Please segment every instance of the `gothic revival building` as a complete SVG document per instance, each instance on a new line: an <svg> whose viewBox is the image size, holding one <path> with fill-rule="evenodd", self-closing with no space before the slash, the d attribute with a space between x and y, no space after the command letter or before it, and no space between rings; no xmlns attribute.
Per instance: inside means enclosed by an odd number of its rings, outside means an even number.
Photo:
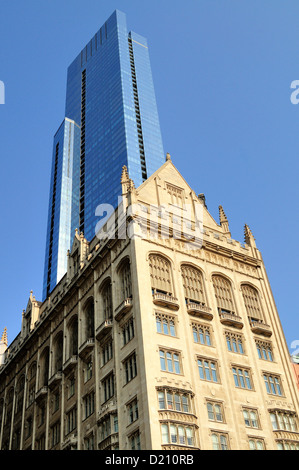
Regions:
<svg viewBox="0 0 299 470"><path fill-rule="evenodd" d="M178 172L168 155L165 163L136 189L125 167L121 177L123 202L91 241L86 240L83 234L76 232L68 258L67 272L45 301L39 303L31 293L22 321L22 331L8 347L5 333L2 339L0 353L0 449L121 449L187 450L202 449L299 449L298 410L298 392L289 354L262 258L250 229L245 224L245 244L231 238L228 220L221 205L219 209L219 224L208 212L203 195L197 195Z"/></svg>

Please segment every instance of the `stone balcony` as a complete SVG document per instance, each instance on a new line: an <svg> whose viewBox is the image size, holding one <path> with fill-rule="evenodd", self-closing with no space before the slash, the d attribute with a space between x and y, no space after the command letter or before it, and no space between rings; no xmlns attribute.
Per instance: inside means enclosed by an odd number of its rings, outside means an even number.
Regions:
<svg viewBox="0 0 299 470"><path fill-rule="evenodd" d="M272 335L271 327L263 322L262 320L254 320L250 318L249 317L249 321L251 329L253 333L269 337Z"/></svg>
<svg viewBox="0 0 299 470"><path fill-rule="evenodd" d="M299 433L294 431L280 430L275 430L274 433L275 439L278 440L285 440L289 442L289 443L293 442L297 444L299 443Z"/></svg>
<svg viewBox="0 0 299 470"><path fill-rule="evenodd" d="M113 399L102 405L98 413L98 417L97 419L98 425L107 415L112 414L116 414L117 412L117 403L115 399Z"/></svg>
<svg viewBox="0 0 299 470"><path fill-rule="evenodd" d="M192 301L187 299L186 307L187 309L188 314L201 318L208 320L212 320L213 316L211 308L199 303L193 302Z"/></svg>
<svg viewBox="0 0 299 470"><path fill-rule="evenodd" d="M73 355L70 357L64 362L63 367L63 371L64 373L68 373L70 371L76 366L78 362L78 358L77 355Z"/></svg>
<svg viewBox="0 0 299 470"><path fill-rule="evenodd" d="M64 450L76 450L77 448L78 438L77 433L73 433L72 435L66 437L62 444L61 445L61 449Z"/></svg>
<svg viewBox="0 0 299 470"><path fill-rule="evenodd" d="M170 294L159 292L153 292L152 297L153 295L153 303L161 307L165 307L174 310L178 310L179 306L178 299L174 297Z"/></svg>
<svg viewBox="0 0 299 470"><path fill-rule="evenodd" d="M121 302L121 303L115 310L115 320L118 321L129 311L130 311L133 306L133 302L132 298L126 298L125 300Z"/></svg>
<svg viewBox="0 0 299 470"><path fill-rule="evenodd" d="M44 385L46 386L43 386L36 392L35 399L37 402L41 400L45 397L47 396L48 392L48 386Z"/></svg>
<svg viewBox="0 0 299 470"><path fill-rule="evenodd" d="M231 312L219 311L220 322L225 325L234 327L238 329L242 329L244 325L241 317Z"/></svg>
<svg viewBox="0 0 299 470"><path fill-rule="evenodd" d="M98 340L102 339L105 335L111 332L113 325L113 320L111 319L107 319L98 326L96 330L96 337Z"/></svg>
<svg viewBox="0 0 299 470"><path fill-rule="evenodd" d="M52 389L60 382L61 382L62 378L62 371L56 371L49 380L48 383L49 388Z"/></svg>
<svg viewBox="0 0 299 470"><path fill-rule="evenodd" d="M94 338L88 338L79 348L79 355L82 359L83 358L87 357L89 353L93 350L95 343L95 342Z"/></svg>
<svg viewBox="0 0 299 470"><path fill-rule="evenodd" d="M98 445L98 450L103 450L107 449L112 450L110 449L114 447L118 447L119 441L119 437L118 433L111 433L111 434L101 441Z"/></svg>

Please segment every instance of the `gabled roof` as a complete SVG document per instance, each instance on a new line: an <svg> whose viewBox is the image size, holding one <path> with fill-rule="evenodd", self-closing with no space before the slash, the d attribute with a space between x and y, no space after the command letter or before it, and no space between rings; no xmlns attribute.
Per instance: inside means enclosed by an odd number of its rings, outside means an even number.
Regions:
<svg viewBox="0 0 299 470"><path fill-rule="evenodd" d="M146 204L153 204L160 206L168 202L167 195L167 188L171 186L183 191L184 197L184 204L201 204L203 207L203 225L213 230L222 231L221 226L216 222L207 209L203 201L190 186L178 170L173 163L169 154L167 154L166 162L144 182L137 188L137 200Z"/></svg>

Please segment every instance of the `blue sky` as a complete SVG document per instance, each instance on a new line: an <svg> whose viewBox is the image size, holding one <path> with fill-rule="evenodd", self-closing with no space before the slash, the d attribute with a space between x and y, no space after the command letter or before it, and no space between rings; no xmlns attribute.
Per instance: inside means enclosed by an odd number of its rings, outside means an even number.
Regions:
<svg viewBox="0 0 299 470"><path fill-rule="evenodd" d="M298 280L297 267L298 201L299 105L291 104L291 82L299 79L299 1L261 0L118 0L43 0L0 0L0 79L5 85L5 104L0 106L0 150L1 162L0 183L1 219L0 242L1 269L0 276L0 334L7 325L9 343L20 332L22 312L26 307L31 288L37 299L41 299L50 173L53 136L64 117L66 78L67 67L116 7L127 14L128 28L148 38L153 75L165 151L171 154L174 163L196 193L205 193L209 211L218 221L218 206L222 204L228 217L233 238L243 241L243 227L246 222L251 228L264 260L289 348L293 353L292 342L299 340L299 325L297 304Z"/></svg>

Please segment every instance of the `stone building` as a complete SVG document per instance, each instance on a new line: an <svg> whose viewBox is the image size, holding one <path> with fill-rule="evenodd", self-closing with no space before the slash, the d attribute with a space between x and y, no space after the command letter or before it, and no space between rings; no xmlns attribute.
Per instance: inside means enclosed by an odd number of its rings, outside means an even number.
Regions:
<svg viewBox="0 0 299 470"><path fill-rule="evenodd" d="M208 212L203 195L196 195L177 170L167 154L166 163L136 189L124 166L122 176L122 203L91 241L87 241L82 233L76 232L68 258L67 273L43 303L37 301L31 292L27 307L23 314L21 332L9 346L2 341L0 376L0 449L87 449L108 450L152 449L156 450L233 449L299 449L298 412L298 392L288 350L262 258L250 229L245 224L245 244L232 239L227 218L220 205L218 223Z"/></svg>

